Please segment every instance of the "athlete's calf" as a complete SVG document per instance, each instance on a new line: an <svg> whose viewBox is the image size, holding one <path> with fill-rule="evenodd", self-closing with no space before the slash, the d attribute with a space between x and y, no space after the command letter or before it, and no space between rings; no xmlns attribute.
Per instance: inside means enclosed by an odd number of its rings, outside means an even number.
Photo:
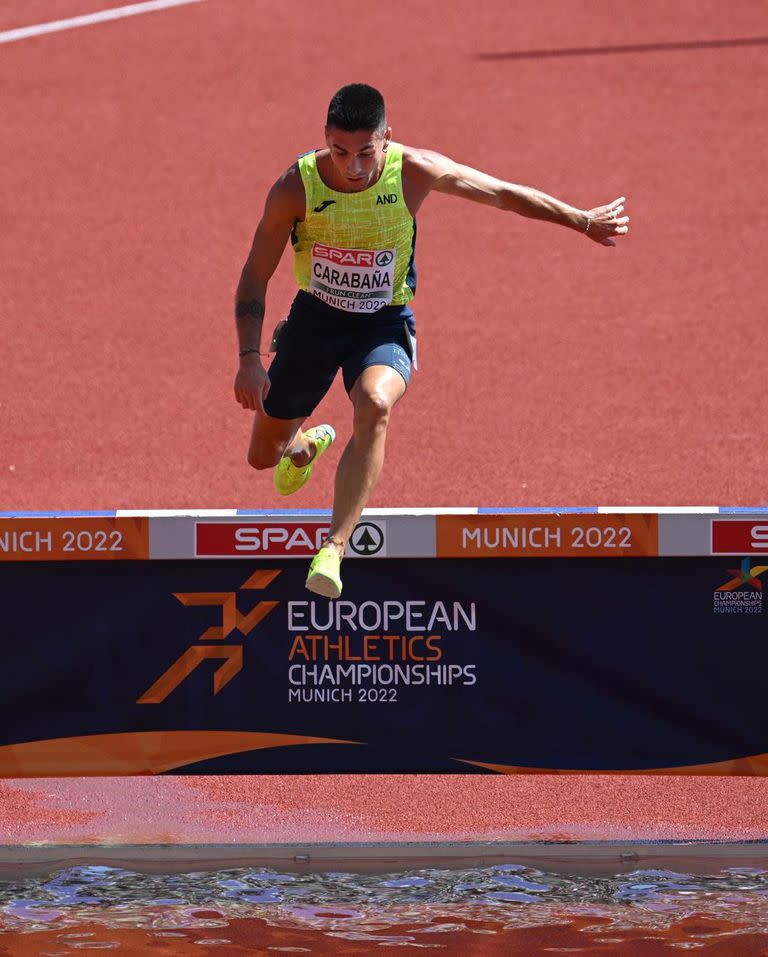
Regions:
<svg viewBox="0 0 768 957"><path fill-rule="evenodd" d="M275 468L283 455L295 453L298 460L303 452L308 460L310 456L310 451L301 435L301 425L305 419L279 419L268 416L257 415L254 420L247 458L249 465L258 470ZM296 466L302 465L301 461L295 461Z"/></svg>

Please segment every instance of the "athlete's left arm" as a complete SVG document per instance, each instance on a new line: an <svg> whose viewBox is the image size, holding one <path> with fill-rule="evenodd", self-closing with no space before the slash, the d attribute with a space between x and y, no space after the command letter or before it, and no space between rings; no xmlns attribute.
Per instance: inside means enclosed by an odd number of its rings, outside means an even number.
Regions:
<svg viewBox="0 0 768 957"><path fill-rule="evenodd" d="M607 246L616 246L612 237L628 233L629 216L623 216L625 199L621 197L608 204L585 210L578 209L537 189L500 180L474 168L460 164L445 156L429 150L409 150L408 161L409 172L426 192L433 190L517 213L523 216L559 224L585 234L594 241Z"/></svg>

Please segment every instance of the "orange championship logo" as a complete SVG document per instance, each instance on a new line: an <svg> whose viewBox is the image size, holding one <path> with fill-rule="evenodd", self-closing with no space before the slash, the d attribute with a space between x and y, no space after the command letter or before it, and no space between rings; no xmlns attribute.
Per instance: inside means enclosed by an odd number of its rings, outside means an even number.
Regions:
<svg viewBox="0 0 768 957"><path fill-rule="evenodd" d="M212 645L213 644L192 645L166 670L135 703L140 704L157 704L162 702L198 667L205 661L212 659L224 659L213 676L213 694L218 694L243 668L243 646L238 644ZM174 593L174 597L184 606L216 606L222 609L222 625L209 627L199 638L201 642L226 640L236 629L244 637L250 636L253 631L278 605L279 601L260 601L245 615L238 609L236 592L194 592L190 593ZM240 586L241 590L260 590L269 586L282 572L278 569L263 569L254 573Z"/></svg>

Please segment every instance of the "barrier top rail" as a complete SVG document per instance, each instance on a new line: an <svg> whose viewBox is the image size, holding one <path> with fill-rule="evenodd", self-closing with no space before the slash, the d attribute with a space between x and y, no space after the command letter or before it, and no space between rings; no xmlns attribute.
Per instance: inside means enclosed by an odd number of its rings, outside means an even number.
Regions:
<svg viewBox="0 0 768 957"><path fill-rule="evenodd" d="M676 507L598 506L578 508L485 507L366 509L347 546L348 558L664 557L768 554L768 507L680 506ZM123 560L243 558L305 558L314 554L328 530L329 511L316 509L294 510L239 509L138 510L120 509L76 511L0 511L0 561Z"/></svg>

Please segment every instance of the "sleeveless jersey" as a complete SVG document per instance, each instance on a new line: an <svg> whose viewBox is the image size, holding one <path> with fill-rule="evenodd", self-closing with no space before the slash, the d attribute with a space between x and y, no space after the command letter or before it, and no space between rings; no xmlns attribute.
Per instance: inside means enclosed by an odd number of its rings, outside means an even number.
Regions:
<svg viewBox="0 0 768 957"><path fill-rule="evenodd" d="M374 185L360 192L345 193L330 189L319 177L315 150L301 156L298 163L306 198L305 219L295 224L292 236L295 278L299 287L336 309L358 314L371 314L388 305L404 305L412 299L416 286L415 255L416 224L405 203L402 184L403 145L390 142L382 174Z"/></svg>

